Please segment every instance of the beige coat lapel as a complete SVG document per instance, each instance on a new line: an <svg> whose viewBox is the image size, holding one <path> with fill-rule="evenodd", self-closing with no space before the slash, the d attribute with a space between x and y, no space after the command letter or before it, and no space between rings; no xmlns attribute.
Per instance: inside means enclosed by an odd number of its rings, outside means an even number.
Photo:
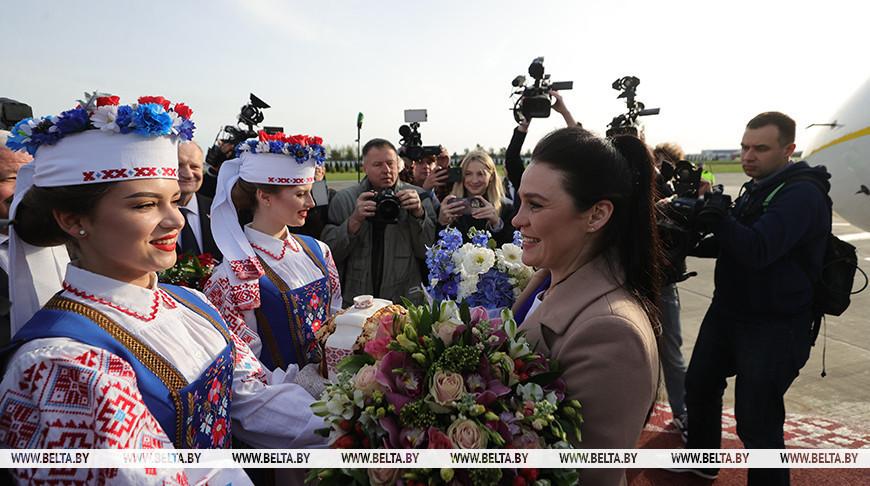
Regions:
<svg viewBox="0 0 870 486"><path fill-rule="evenodd" d="M614 278L603 255L599 255L551 290L544 301L521 325L519 329L526 332L527 341L534 346L536 351L546 355L550 354L553 344L558 338L566 333L571 323L591 304L604 295L619 287L623 278Z"/></svg>

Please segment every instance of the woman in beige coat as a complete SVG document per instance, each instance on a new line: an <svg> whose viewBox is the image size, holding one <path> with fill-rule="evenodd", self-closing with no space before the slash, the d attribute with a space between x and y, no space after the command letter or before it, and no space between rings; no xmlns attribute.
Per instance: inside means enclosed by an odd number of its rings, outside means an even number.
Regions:
<svg viewBox="0 0 870 486"><path fill-rule="evenodd" d="M582 441L575 446L586 448L634 448L656 397L659 370L656 341L658 322L657 302L660 282L660 247L655 228L652 187L654 169L646 146L634 136L622 136L609 140L598 138L577 126L554 131L539 142L532 155L533 162L524 173L519 193L523 203L512 224L523 233L523 263L550 271L551 283L547 290L537 294L531 311L521 327L537 350L558 361L564 373L568 396L581 402L583 409ZM588 469L581 471L581 482L586 485L618 485L626 483L624 469Z"/></svg>

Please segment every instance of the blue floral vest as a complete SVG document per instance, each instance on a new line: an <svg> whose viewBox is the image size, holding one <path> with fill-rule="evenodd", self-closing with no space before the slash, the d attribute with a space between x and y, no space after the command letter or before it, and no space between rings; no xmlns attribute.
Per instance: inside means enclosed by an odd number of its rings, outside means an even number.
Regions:
<svg viewBox="0 0 870 486"><path fill-rule="evenodd" d="M146 406L159 423L176 448L227 448L231 447L230 414L235 348L228 328L219 314L198 297L181 287L161 284L160 287L179 302L209 321L223 336L227 344L214 360L194 382L190 383L167 360L102 313L86 305L56 295L22 327L9 345L1 351L8 358L24 343L38 338L64 337L111 352L128 362L135 372L138 387Z"/></svg>
<svg viewBox="0 0 870 486"><path fill-rule="evenodd" d="M261 258L260 262L265 271L265 275L259 279L261 306L255 312L258 328L258 333L263 345L260 359L264 366L271 370L278 368L284 369L288 364L296 364L301 368L307 364L320 362L321 356L316 344L314 331L326 322L329 317L331 299L328 268L319 244L316 239L303 235L290 235L295 238L308 257L320 268L324 277L296 289L291 289Z"/></svg>

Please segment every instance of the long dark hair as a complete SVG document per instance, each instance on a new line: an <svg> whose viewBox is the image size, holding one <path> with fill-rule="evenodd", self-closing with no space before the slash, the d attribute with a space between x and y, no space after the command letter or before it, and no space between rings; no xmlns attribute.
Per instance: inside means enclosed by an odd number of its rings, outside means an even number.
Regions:
<svg viewBox="0 0 870 486"><path fill-rule="evenodd" d="M654 166L649 150L637 137L629 135L618 136L612 139L602 139L579 127L568 127L551 132L538 143L531 157L537 163L545 164L562 173L564 189L571 196L578 211L585 211L599 201L608 199L615 207L599 241L598 251L603 253L612 272L622 269L625 274L624 287L633 295L648 314L656 334L660 334L660 315L658 305L661 285L663 280L661 267L663 254L655 222L654 189Z"/></svg>
<svg viewBox="0 0 870 486"><path fill-rule="evenodd" d="M100 201L114 184L108 183L91 184L54 187L33 187L26 193L17 207L15 219L11 223L19 237L24 241L34 246L47 247L76 242L76 240L61 229L54 215L55 210L83 216L90 215Z"/></svg>
<svg viewBox="0 0 870 486"><path fill-rule="evenodd" d="M258 189L268 194L277 194L283 186L268 184L252 183L239 179L232 188L230 196L236 209L240 225L243 226L249 223L253 220L254 213L257 207L257 202L256 193Z"/></svg>

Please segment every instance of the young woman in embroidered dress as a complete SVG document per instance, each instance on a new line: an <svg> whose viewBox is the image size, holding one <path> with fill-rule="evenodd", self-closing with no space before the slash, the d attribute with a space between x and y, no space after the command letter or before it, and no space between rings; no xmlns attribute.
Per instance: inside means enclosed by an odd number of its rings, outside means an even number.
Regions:
<svg viewBox="0 0 870 486"><path fill-rule="evenodd" d="M311 394L294 382L296 371L276 376L264 369L244 341L234 334L200 292L157 283L156 272L175 264L175 244L184 221L177 207L178 197L176 139L191 137L190 108L155 97L140 98L138 105L118 106L118 97L103 97L54 118L19 123L8 143L12 149L25 148L35 154L34 161L20 171L12 212L12 276L39 275L38 287L17 283L12 290L17 308L12 346L1 351L5 370L0 388L0 443L1 447L53 449L72 448L229 448L231 436L257 447L303 448L326 445L313 431L324 423L310 412ZM250 483L241 470L167 469L16 469L13 473L21 483L51 482L85 484L159 484ZM36 270L51 267L53 254L45 250L65 244L75 251L62 282ZM46 295L61 291L44 303Z"/></svg>
<svg viewBox="0 0 870 486"><path fill-rule="evenodd" d="M316 167L323 164L324 154L320 138L302 135L290 136L260 132L259 138L243 142L237 149L237 158L222 165L212 210L214 238L225 258L205 285L205 293L237 334L245 340L270 371L296 364L300 369L310 363L319 363L321 359L313 333L335 312L341 310L342 302L339 278L329 247L325 243L305 235L294 235L286 228L303 226L309 210L315 206L311 193Z"/></svg>

